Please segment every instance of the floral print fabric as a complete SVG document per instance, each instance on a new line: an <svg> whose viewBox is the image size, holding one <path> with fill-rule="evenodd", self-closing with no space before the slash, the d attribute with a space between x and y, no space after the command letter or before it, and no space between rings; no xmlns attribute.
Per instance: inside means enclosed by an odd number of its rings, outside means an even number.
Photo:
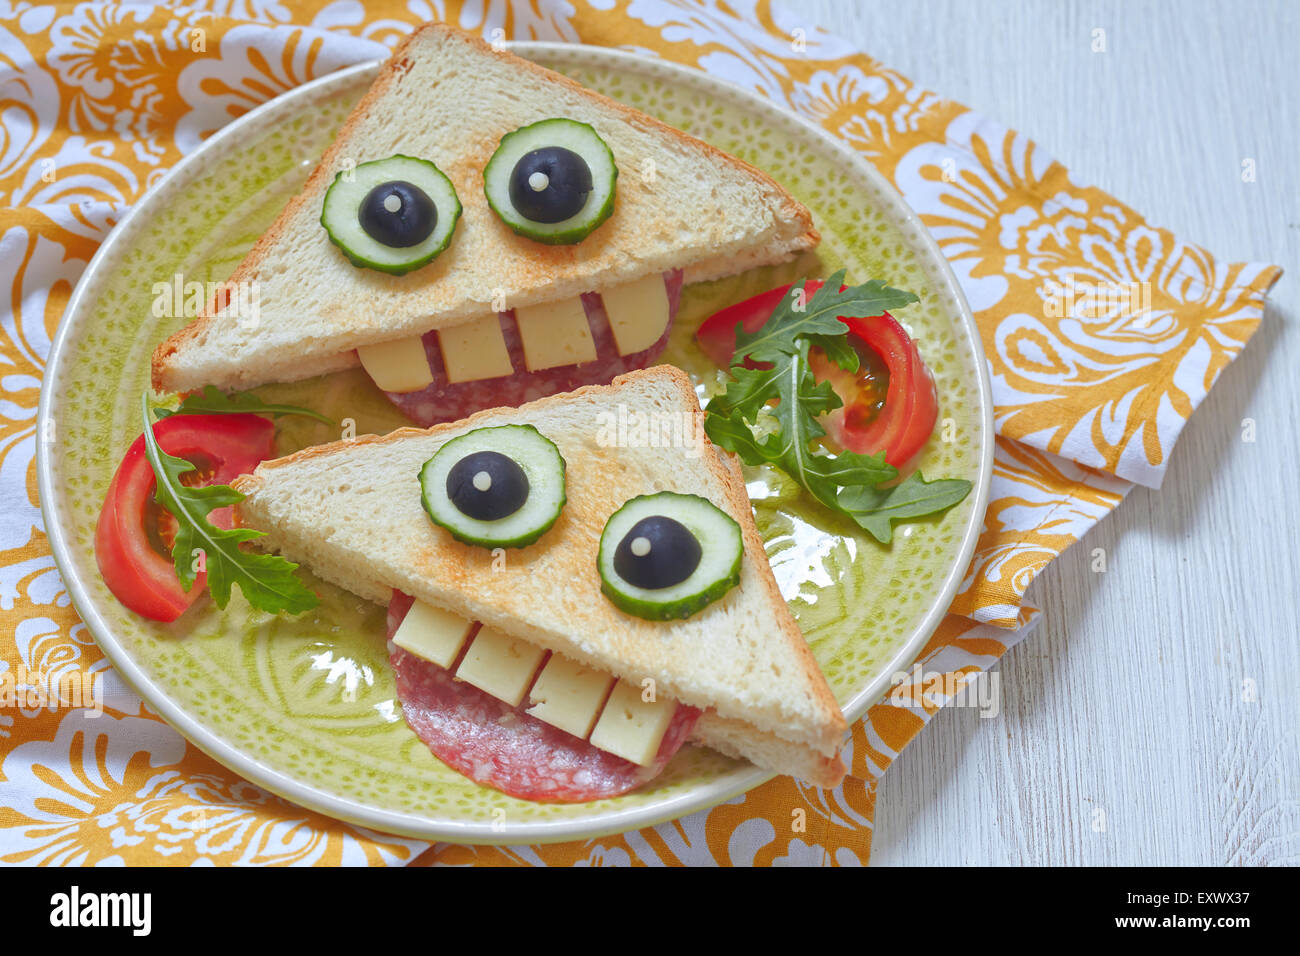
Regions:
<svg viewBox="0 0 1300 956"><path fill-rule="evenodd" d="M869 860L876 780L931 716L1032 628L1036 613L1023 599L1033 577L1116 505L1134 483L1158 487L1183 424L1258 325L1277 267L1217 261L1097 189L1073 182L1065 168L1022 135L925 89L778 6L660 0L305 1L237 0L179 7L116 2L40 5L0 1L0 284L9 289L0 333L0 679L19 689L31 673L98 681L105 713L53 708L19 692L0 709L0 863L132 864L863 864ZM363 830L296 807L240 779L193 748L118 681L73 611L46 544L33 469L38 391L51 339L76 280L120 214L208 134L280 93L340 67L381 57L418 23L444 19L491 39L554 40L616 46L681 62L733 81L821 125L875 163L925 221L957 274L977 317L992 375L997 439L991 499L976 557L953 607L919 659L921 679L901 685L852 729L849 779L825 792L782 777L713 809L642 831L554 846L491 848L433 845Z"/></svg>

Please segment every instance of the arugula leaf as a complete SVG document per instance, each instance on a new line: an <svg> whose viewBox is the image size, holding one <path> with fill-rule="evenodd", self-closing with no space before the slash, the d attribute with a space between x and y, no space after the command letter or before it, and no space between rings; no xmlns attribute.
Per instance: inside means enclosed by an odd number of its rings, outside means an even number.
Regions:
<svg viewBox="0 0 1300 956"><path fill-rule="evenodd" d="M846 327L838 318L870 317L920 301L915 294L890 287L878 279L840 290L846 271L842 269L834 273L799 309L794 294L784 296L765 324L753 334L747 333L738 324L736 356L741 360L746 356L757 361L775 361L780 355L791 354L797 350L796 340L802 337L823 336L846 342ZM846 370L857 371L857 358L851 347L846 350L838 349L831 356Z"/></svg>
<svg viewBox="0 0 1300 956"><path fill-rule="evenodd" d="M175 414L203 414L250 413L274 416L297 415L308 417L327 424L335 424L333 419L307 408L292 405L267 403L251 393L234 393L228 396L209 384L200 392L186 396L176 409L159 408L155 410L159 419Z"/></svg>
<svg viewBox="0 0 1300 956"><path fill-rule="evenodd" d="M890 488L849 487L839 492L838 505L857 523L879 541L888 545L892 538L892 522L928 515L948 509L963 500L973 487L970 481L963 479L938 479L927 482L918 470L897 486Z"/></svg>
<svg viewBox="0 0 1300 956"><path fill-rule="evenodd" d="M816 417L843 404L828 382L817 383L808 363L808 342L800 339L793 354L779 354L770 369L756 370L733 366L734 379L723 393L713 398L706 407L705 431L716 444L739 455L748 465L773 464L788 473L827 507L840 511L837 498L838 486L862 484L873 485L896 478L897 471L884 460L883 452L872 457L845 451L835 456L813 451L812 442L826 434ZM770 411L780 425L779 431L759 437L751 428L772 398L779 401Z"/></svg>
<svg viewBox="0 0 1300 956"><path fill-rule="evenodd" d="M892 541L892 522L941 512L966 498L972 483L963 479L941 479L927 483L918 471L893 488L878 487L898 477L898 470L885 461L884 454L866 455L845 451L835 456L814 448L814 443L827 434L817 418L843 405L828 381L818 382L809 365L809 350L816 346L843 369L856 372L860 360L839 317L869 317L919 301L914 294L886 286L881 279L841 290L843 269L829 278L800 309L793 296L785 296L762 327L751 335L738 323L736 356L727 388L706 404L705 430L713 442L751 465L772 464L788 473L825 507L848 516L884 545ZM769 416L778 427L774 431L760 426L760 416ZM768 366L756 369L741 364L747 357Z"/></svg>
<svg viewBox="0 0 1300 956"><path fill-rule="evenodd" d="M242 542L264 536L264 532L246 528L220 529L209 523L207 516L213 509L235 504L246 496L225 484L191 488L181 483L181 476L196 469L192 463L162 451L153 432L148 393L141 396L146 456L158 482L154 500L176 518L177 529L172 555L177 573L186 592L192 588L196 578L193 557L195 549L202 550L209 588L217 607L224 608L229 601L232 585L237 585L251 605L270 614L285 611L300 613L317 606L319 598L295 576L296 565L277 555L246 552L239 547Z"/></svg>

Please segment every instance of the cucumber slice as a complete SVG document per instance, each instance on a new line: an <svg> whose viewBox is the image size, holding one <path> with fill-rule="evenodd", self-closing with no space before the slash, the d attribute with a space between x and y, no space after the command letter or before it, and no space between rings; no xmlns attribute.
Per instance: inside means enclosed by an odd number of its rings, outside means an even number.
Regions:
<svg viewBox="0 0 1300 956"><path fill-rule="evenodd" d="M611 149L589 124L557 117L528 125L505 135L484 169L484 189L487 201L499 218L516 233L546 244L574 244L585 238L612 214L618 170ZM518 191L536 190L537 207L529 210L536 218L530 218L512 198L512 182ZM557 221L546 221L545 208L557 210L565 217ZM587 192L572 214L567 214L574 196L580 196L585 185ZM571 167L575 156L587 169ZM551 170L551 176L533 177L543 169ZM562 155L541 156L540 151Z"/></svg>
<svg viewBox="0 0 1300 956"><path fill-rule="evenodd" d="M566 502L565 462L556 445L530 425L510 425L479 428L446 442L419 471L423 506L432 521L463 542L486 547L522 548L536 541L556 522Z"/></svg>
<svg viewBox="0 0 1300 956"><path fill-rule="evenodd" d="M429 263L450 244L462 208L453 184L433 162L399 154L385 159L368 162L338 173L326 193L320 220L330 239L355 266L374 269L393 275L402 275ZM372 191L389 183L412 187L431 201L434 212L432 228L424 238L408 245L387 245L368 232L362 221L363 205Z"/></svg>
<svg viewBox="0 0 1300 956"><path fill-rule="evenodd" d="M740 526L735 520L703 497L669 491L631 499L609 518L600 541L597 568L602 581L601 590L617 607L630 614L650 620L686 619L718 599L739 583L743 546ZM650 579L635 583L622 573L639 568ZM685 547L674 524L693 537L699 548ZM668 551L659 555L657 564L651 563L657 546ZM652 530L662 519L669 519L668 525ZM664 586L643 586L662 582Z"/></svg>

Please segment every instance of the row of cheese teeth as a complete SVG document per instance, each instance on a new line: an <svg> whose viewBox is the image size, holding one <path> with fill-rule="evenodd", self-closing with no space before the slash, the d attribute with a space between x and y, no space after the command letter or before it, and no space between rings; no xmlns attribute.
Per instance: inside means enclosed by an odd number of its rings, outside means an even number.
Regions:
<svg viewBox="0 0 1300 956"><path fill-rule="evenodd" d="M594 361L597 355L583 302L577 297L558 302L517 308L514 312L528 372ZM663 275L655 274L601 293L615 343L622 356L649 349L661 336L669 321L669 301ZM437 331L448 382L456 383L511 375L514 370L497 314L493 314ZM432 384L433 378L421 337L416 336L357 348L363 366L381 390L392 392L415 392Z"/></svg>
<svg viewBox="0 0 1300 956"><path fill-rule="evenodd" d="M560 654L548 652L483 624L474 634L474 622L416 600L392 638L395 645L416 656L449 670L460 660L454 675L514 707L529 698L525 712L616 756L642 766L652 764L676 708L673 701L663 698L645 701L640 686L584 666Z"/></svg>

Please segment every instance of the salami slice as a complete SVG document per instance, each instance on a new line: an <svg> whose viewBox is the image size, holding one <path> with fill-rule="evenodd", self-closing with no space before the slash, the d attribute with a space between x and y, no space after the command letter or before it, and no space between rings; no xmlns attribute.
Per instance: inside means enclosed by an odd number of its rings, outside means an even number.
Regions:
<svg viewBox="0 0 1300 956"><path fill-rule="evenodd" d="M598 357L592 362L531 372L526 370L521 342L513 311L500 313L499 320L515 372L512 376L450 384L447 380L436 331L427 332L422 339L434 382L422 390L406 393L386 392L387 397L411 420L422 427L463 418L485 408L520 405L539 398L593 384L608 384L615 376L649 366L665 349L680 302L684 274L678 270L663 274L669 302L669 322L662 336L650 348L625 356L618 353L601 296L597 293L583 293L582 299Z"/></svg>
<svg viewBox="0 0 1300 956"><path fill-rule="evenodd" d="M523 703L515 708L467 683L455 679L449 671L390 645L398 696L407 723L440 760L476 782L515 797L535 801L582 802L616 796L640 786L657 776L687 739L700 713L697 709L678 704L653 764L645 768L617 757L525 713ZM395 591L388 611L388 635L390 639L412 604L411 597Z"/></svg>

